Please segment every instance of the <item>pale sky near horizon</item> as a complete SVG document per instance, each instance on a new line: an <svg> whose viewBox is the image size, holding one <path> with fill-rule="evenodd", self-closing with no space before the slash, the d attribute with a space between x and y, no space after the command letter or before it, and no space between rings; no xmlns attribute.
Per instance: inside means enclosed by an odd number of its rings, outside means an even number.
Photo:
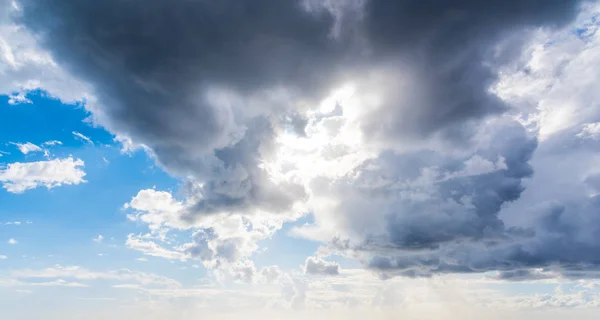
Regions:
<svg viewBox="0 0 600 320"><path fill-rule="evenodd" d="M173 0L46 0L0 0L0 319L242 319L565 319L596 319L600 305L600 2L591 0L390 1L382 0Z"/></svg>

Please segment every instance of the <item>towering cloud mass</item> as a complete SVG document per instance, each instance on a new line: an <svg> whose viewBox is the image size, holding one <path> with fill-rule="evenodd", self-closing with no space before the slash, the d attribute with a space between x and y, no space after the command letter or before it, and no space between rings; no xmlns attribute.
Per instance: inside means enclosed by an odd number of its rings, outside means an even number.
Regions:
<svg viewBox="0 0 600 320"><path fill-rule="evenodd" d="M567 0L429 1L344 0L338 1L135 0L79 1L75 0L21 1L14 18L31 30L62 66L92 87L98 106L94 107L95 119L114 133L145 146L167 170L185 180L188 200L175 209L151 211L153 223L187 228L213 214L295 216L293 211L305 205L314 213L316 225L295 230L304 236L328 240L337 235L329 249L361 257L368 265L387 274L428 275L437 272L513 271L533 267L550 267L595 269L600 263L594 256L596 232L590 228L587 237L576 236L570 216L588 219L597 202L593 199L573 206L550 205L537 223L505 223L501 214L504 207L519 199L534 170L530 162L538 145L537 135L512 117L521 110L516 100L503 99L490 89L498 81L500 68L521 60L523 49L533 32L561 28L573 20L584 1ZM205 261L248 258L255 249L244 236L221 239L211 226L201 225L188 248L178 251ZM306 261L306 273L338 274L337 265L329 265L318 257ZM323 100L332 99L331 93L346 85L352 97L323 108ZM597 178L589 177L588 184L595 186ZM598 227L596 219L587 222Z"/></svg>

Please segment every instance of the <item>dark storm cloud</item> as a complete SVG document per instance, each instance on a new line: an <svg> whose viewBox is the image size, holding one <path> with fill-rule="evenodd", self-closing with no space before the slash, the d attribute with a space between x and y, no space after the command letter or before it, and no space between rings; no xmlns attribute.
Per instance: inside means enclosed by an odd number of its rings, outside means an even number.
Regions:
<svg viewBox="0 0 600 320"><path fill-rule="evenodd" d="M369 262L369 266L385 276L400 275L430 276L436 273L477 272L502 271L491 278L511 281L532 280L550 278L559 273L562 277L575 279L588 278L597 278L600 270L600 220L597 213L600 209L600 196L592 196L586 200L564 204L551 202L541 207L538 212L526 213L540 217L534 222L535 234L530 233L524 238L516 237L507 231L506 238L496 242L449 243L434 250L424 250L412 253L395 248L386 252L373 250L376 254ZM358 251L365 249L357 247Z"/></svg>
<svg viewBox="0 0 600 320"><path fill-rule="evenodd" d="M277 210L284 208L289 197L270 185L265 173L257 167L260 143L268 144L273 134L270 123L259 123L272 115L286 112L295 101L260 99L258 107L247 101L281 87L292 97L301 93L303 97L319 96L333 77L336 63L343 55L340 45L329 36L333 18L325 12L310 14L294 1L210 1L196 0L164 1L86 1L54 0L41 2L24 0L21 21L38 34L57 60L78 76L94 85L108 127L115 132L132 137L136 142L148 145L162 164L170 171L183 176L193 176L207 182L202 192L206 200L199 205L210 211L215 208L246 205L256 195L258 203L271 201ZM302 124L294 120L293 125L300 130ZM301 198L304 190L295 190L299 194Z"/></svg>
<svg viewBox="0 0 600 320"><path fill-rule="evenodd" d="M246 94L281 86L304 92L322 91L323 79L331 75L331 56L336 50L336 42L329 37L331 18L323 14L317 16L306 12L294 1L204 1L200 0L160 1L132 1L116 0L87 2L64 0L40 1L23 1L23 21L30 28L38 32L55 57L69 69L94 85L115 130L129 134L154 148L165 148L172 153L187 154L186 148L206 152L229 143L231 138L223 135L230 133L239 115L234 114L236 106L232 100L219 105L204 93L210 88L222 87Z"/></svg>
<svg viewBox="0 0 600 320"><path fill-rule="evenodd" d="M261 0L255 1L220 1L192 0L162 1L118 0L96 1L59 0L39 1L22 0L23 23L38 33L57 59L76 74L94 85L114 130L127 134L154 149L167 151L157 153L158 159L170 165L162 153L184 156L172 166L184 171L198 171L197 166L185 167L187 160L228 144L245 124L239 113L253 113L247 105L231 106L231 101L217 103L205 94L208 88L225 87L243 95L280 87L290 90L295 97L314 101L327 92L342 73L350 74L352 69L364 71L382 61L405 61L415 68L414 81L420 87L403 97L383 97L387 105L371 116L364 129L376 136L395 139L402 133L421 135L441 130L465 120L504 110L503 104L486 90L495 77L493 71L486 65L498 41L507 33L529 26L556 25L566 22L574 14L578 0L450 1L387 1L383 0L324 2L328 10L317 10L315 2ZM259 112L287 109L279 100L274 106L262 103ZM293 126L301 129L297 120Z"/></svg>
<svg viewBox="0 0 600 320"><path fill-rule="evenodd" d="M521 52L518 39L503 43L507 35L523 31L526 27L558 26L570 21L577 11L579 0L524 0L506 1L502 0L484 1L461 0L455 1L436 0L422 1L367 1L364 9L367 41L380 60L389 61L387 68L395 64L399 66L398 72L408 74L411 82L402 89L400 84L390 84L389 96L385 98L384 106L375 112L364 124L364 131L378 138L393 141L412 139L439 132L447 139L459 140L468 138L469 132L462 127L466 121L480 118L490 114L500 113L507 108L500 99L487 90L496 79L495 67Z"/></svg>

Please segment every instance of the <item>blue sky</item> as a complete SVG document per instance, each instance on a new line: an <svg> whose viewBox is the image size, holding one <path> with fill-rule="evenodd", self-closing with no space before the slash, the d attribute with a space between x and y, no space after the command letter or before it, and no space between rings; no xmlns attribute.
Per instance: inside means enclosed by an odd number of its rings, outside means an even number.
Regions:
<svg viewBox="0 0 600 320"><path fill-rule="evenodd" d="M35 0L0 0L0 319L240 319L396 319L400 313L405 319L595 319L600 311L600 220L597 216L600 192L600 79L600 7L596 1L521 2L492 0L484 6L468 1L418 3L375 0L296 6L291 2L265 3L269 10L256 10L253 4L228 1L217 7L198 2L149 0L138 6L115 0L79 4L65 0L43 7Z"/></svg>

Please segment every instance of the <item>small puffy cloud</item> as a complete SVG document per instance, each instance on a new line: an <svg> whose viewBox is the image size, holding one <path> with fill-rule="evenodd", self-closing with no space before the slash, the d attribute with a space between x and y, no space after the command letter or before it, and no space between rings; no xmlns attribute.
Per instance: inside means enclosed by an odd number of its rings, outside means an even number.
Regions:
<svg viewBox="0 0 600 320"><path fill-rule="evenodd" d="M340 265L334 262L329 262L317 257L308 257L305 262L304 271L305 274L320 275L339 275L340 271Z"/></svg>
<svg viewBox="0 0 600 320"><path fill-rule="evenodd" d="M7 244L14 245L18 243L18 241L13 238L10 238L7 242L9 243Z"/></svg>
<svg viewBox="0 0 600 320"><path fill-rule="evenodd" d="M104 237L100 234L92 240L95 242L100 243L103 241Z"/></svg>
<svg viewBox="0 0 600 320"><path fill-rule="evenodd" d="M0 260L4 260L8 259L8 256L4 255L0 255Z"/></svg>
<svg viewBox="0 0 600 320"><path fill-rule="evenodd" d="M22 91L21 92L15 93L10 93L8 102L10 105L29 104L33 102L28 98L27 97L27 93Z"/></svg>
<svg viewBox="0 0 600 320"><path fill-rule="evenodd" d="M14 143L14 142L10 144L12 144L16 146L19 150L22 153L26 155L26 154L35 152L39 152L43 151L43 149L36 145L30 142L22 143Z"/></svg>
<svg viewBox="0 0 600 320"><path fill-rule="evenodd" d="M27 190L42 186L49 189L63 185L75 185L86 182L84 179L85 173L82 169L85 161L69 157L64 159L56 159L44 161L20 163L22 162L11 163L5 168L0 170L0 181L4 189L12 193L21 193Z"/></svg>
<svg viewBox="0 0 600 320"><path fill-rule="evenodd" d="M88 137L79 132L73 131L72 134L77 138L85 142L93 145L94 144L92 140Z"/></svg>
<svg viewBox="0 0 600 320"><path fill-rule="evenodd" d="M127 215L128 219L135 221L140 221L147 224L151 230L157 230L165 226L175 228L187 228L189 224L185 223L180 217L185 211L185 204L173 198L172 194L168 192L151 189L139 190L137 195L132 198L130 202L124 204L123 208L127 210L132 210L133 212Z"/></svg>

